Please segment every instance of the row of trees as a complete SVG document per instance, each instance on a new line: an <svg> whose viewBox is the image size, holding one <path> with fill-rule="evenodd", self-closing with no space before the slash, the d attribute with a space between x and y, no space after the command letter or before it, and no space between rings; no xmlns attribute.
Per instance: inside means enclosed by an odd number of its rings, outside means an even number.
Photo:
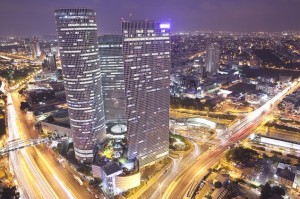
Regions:
<svg viewBox="0 0 300 199"><path fill-rule="evenodd" d="M0 73L0 77L1 77L8 80L11 83L13 81L15 82L23 80L30 74L36 70L32 67L26 67L28 68L16 69L11 69L1 70Z"/></svg>
<svg viewBox="0 0 300 199"><path fill-rule="evenodd" d="M16 199L20 198L20 194L17 190L16 186L12 186L14 187L7 187L3 189L2 194L0 191L0 199Z"/></svg>
<svg viewBox="0 0 300 199"><path fill-rule="evenodd" d="M235 148L228 151L226 155L226 160L228 161L232 161L238 164L241 163L245 165L247 165L249 162L250 161L258 157L259 154L254 150L249 148L245 148L240 146L240 147Z"/></svg>
<svg viewBox="0 0 300 199"><path fill-rule="evenodd" d="M207 101L205 102L201 102L200 99L196 98L195 99L187 98L170 97L170 104L171 108L176 108L174 109L181 108L191 109L198 110L205 110L205 108L208 108L208 110L212 111L214 106Z"/></svg>
<svg viewBox="0 0 300 199"><path fill-rule="evenodd" d="M277 129L289 131L294 132L300 133L300 129L293 127L280 124L273 122L269 122L266 124L264 125L268 127L273 127Z"/></svg>
<svg viewBox="0 0 300 199"><path fill-rule="evenodd" d="M282 188L278 186L272 186L268 183L267 183L263 186L262 187L261 192L260 199L264 199L279 198L283 198L281 197L285 195L285 190Z"/></svg>

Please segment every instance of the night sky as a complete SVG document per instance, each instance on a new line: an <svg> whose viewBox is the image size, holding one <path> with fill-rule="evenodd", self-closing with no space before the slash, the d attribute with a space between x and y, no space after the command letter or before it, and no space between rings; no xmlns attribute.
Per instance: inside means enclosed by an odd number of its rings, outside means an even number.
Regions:
<svg viewBox="0 0 300 199"><path fill-rule="evenodd" d="M51 34L55 33L55 26L53 13L54 9L61 8L77 8L82 7L95 9L97 13L98 25L99 33L120 33L120 22L121 18L130 19L129 15L132 13L132 19L152 19L164 21L171 20L172 26L172 32L203 30L214 31L231 31L240 32L267 31L300 30L300 0L0 0L0 35L30 35Z"/></svg>

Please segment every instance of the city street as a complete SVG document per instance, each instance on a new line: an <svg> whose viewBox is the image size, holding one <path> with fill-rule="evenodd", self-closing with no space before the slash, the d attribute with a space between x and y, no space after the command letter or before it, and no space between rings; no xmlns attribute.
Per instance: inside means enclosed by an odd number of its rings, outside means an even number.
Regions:
<svg viewBox="0 0 300 199"><path fill-rule="evenodd" d="M183 171L187 168L189 168L189 165L196 161L197 157L198 157L207 150L207 147L202 146L194 140L192 140L192 144L193 143L195 148L194 149L191 153L185 156L178 159L173 159L173 163L170 169L164 174L159 177L152 186L149 186L145 192L138 198L142 199L151 198L156 199L154 198L159 198L162 193L161 191L167 188L170 184L178 175L183 174Z"/></svg>
<svg viewBox="0 0 300 199"><path fill-rule="evenodd" d="M201 180L208 170L221 159L228 148L232 143L236 143L241 140L249 136L257 126L258 126L263 122L265 117L269 114L269 112L275 104L282 100L285 95L293 91L299 87L299 83L294 82L291 86L285 89L279 93L273 98L261 107L258 109L250 113L244 118L238 121L226 130L221 137L223 137L223 145L217 146L214 150L207 153L203 156L203 154L194 164L190 165L183 175L177 176L175 180L171 183L169 185L167 189L163 191L163 198L184 198L185 195L192 182L195 180Z"/></svg>
<svg viewBox="0 0 300 199"><path fill-rule="evenodd" d="M78 182L74 179L73 174L63 168L48 150L45 149L45 146L38 146L25 149L25 148L18 151L10 152L10 164L11 164L17 179L22 195L28 198L89 198L92 197L85 186L80 186ZM19 106L20 103L17 92L12 93L14 94L7 93L8 100L7 101L8 106L7 111L8 122L9 140L21 139L25 140L38 137L37 133L33 131L33 126L27 124L26 115L20 111Z"/></svg>

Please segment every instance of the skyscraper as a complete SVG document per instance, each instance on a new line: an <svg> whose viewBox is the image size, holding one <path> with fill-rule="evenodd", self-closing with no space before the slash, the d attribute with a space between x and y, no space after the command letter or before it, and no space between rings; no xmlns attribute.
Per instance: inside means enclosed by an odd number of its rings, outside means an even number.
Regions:
<svg viewBox="0 0 300 199"><path fill-rule="evenodd" d="M104 141L106 137L102 95L101 74L99 63L99 54L97 38L96 11L89 9L60 9L55 11L55 14L59 44L59 48L61 55L62 69L66 94L67 102L69 109L69 113L71 128L73 131L73 139L76 158L82 162L90 162L93 160L95 145L100 142Z"/></svg>
<svg viewBox="0 0 300 199"><path fill-rule="evenodd" d="M197 74L200 79L203 79L204 75L204 67L205 65L203 59L197 58L196 58L193 63L193 68Z"/></svg>
<svg viewBox="0 0 300 199"><path fill-rule="evenodd" d="M215 44L210 44L207 49L206 66L206 72L213 74L217 73L217 72L219 68L219 46Z"/></svg>
<svg viewBox="0 0 300 199"><path fill-rule="evenodd" d="M124 69L122 51L122 35L103 35L98 38L100 59L100 64L102 80L103 97L106 122L120 122L126 120L125 107L125 96L124 73Z"/></svg>
<svg viewBox="0 0 300 199"><path fill-rule="evenodd" d="M49 70L53 72L55 72L57 69L56 62L56 58L55 54L50 53L49 52L47 56L49 63Z"/></svg>
<svg viewBox="0 0 300 199"><path fill-rule="evenodd" d="M37 57L36 51L34 46L32 43L30 46L31 56L31 58L35 60Z"/></svg>
<svg viewBox="0 0 300 199"><path fill-rule="evenodd" d="M35 36L32 42L33 50L35 51L35 55L38 57L42 56L41 55L41 51L39 43L37 38Z"/></svg>
<svg viewBox="0 0 300 199"><path fill-rule="evenodd" d="M157 23L153 21L122 21L124 67L126 104L127 130L128 158L138 158L141 167L168 155L169 147L169 100L170 70L171 66L170 57L170 23Z"/></svg>

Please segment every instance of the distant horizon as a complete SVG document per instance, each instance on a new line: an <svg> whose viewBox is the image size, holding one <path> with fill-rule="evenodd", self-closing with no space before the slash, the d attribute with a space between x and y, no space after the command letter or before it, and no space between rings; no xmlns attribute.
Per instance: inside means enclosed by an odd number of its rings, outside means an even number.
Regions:
<svg viewBox="0 0 300 199"><path fill-rule="evenodd" d="M291 0L287 1L281 0L254 0L250 1L230 0L225 1L221 0L189 0L185 1L179 0L167 0L163 1L157 0L147 1L125 0L116 1L106 0L66 0L62 1L56 0L51 1L35 0L10 0L1 2L0 11L0 35L42 35L55 33L55 29L54 10L61 8L77 8L82 7L96 10L97 16L98 32L102 33L117 33L121 32L120 22L122 17L123 18L152 19L162 21L172 21L172 33L201 31L205 30L212 31L224 31L244 33L253 32L271 32L294 31L300 31L300 23L295 19L300 19L300 14L299 9L300 5L300 1L296 0Z"/></svg>
<svg viewBox="0 0 300 199"><path fill-rule="evenodd" d="M266 31L261 31L243 32L234 31L218 30L214 31L210 30L196 30L192 31L181 31L171 32L171 35L182 34L189 34L198 32L201 33L228 33L241 34L260 33L265 33L269 34L276 33L296 33L300 34L300 30L287 30L270 32ZM24 35L12 35L14 34L8 35L1 35L0 33L0 37L18 37L22 38L38 36L38 37L42 36L56 36L56 33L48 33L44 34L40 34ZM100 33L98 32L97 36L106 35L120 35L123 33L119 32L114 32Z"/></svg>

